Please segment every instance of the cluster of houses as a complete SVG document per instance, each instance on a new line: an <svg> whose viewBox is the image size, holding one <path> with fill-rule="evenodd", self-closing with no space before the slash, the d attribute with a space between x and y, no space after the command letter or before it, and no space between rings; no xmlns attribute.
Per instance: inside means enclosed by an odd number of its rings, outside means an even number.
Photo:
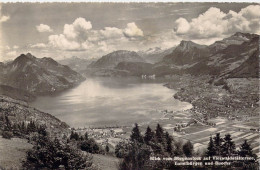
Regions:
<svg viewBox="0 0 260 170"><path fill-rule="evenodd" d="M111 141L118 139L118 142L122 137L122 136L126 134L126 132L124 132L122 128L118 127L107 127L105 128L87 128L77 129L77 131L78 133L83 134L87 132L89 137L92 138L94 138L99 144L104 145L110 142L108 141L112 139L115 139Z"/></svg>
<svg viewBox="0 0 260 170"><path fill-rule="evenodd" d="M141 78L144 79L155 79L156 77L156 75L154 74L152 75L141 75Z"/></svg>

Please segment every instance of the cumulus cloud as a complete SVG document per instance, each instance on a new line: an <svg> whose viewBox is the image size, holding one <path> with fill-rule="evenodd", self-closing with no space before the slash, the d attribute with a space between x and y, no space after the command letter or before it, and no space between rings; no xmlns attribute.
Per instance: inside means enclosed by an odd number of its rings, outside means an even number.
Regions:
<svg viewBox="0 0 260 170"><path fill-rule="evenodd" d="M6 16L2 15L2 8L0 3L0 23L5 22L11 18L8 16Z"/></svg>
<svg viewBox="0 0 260 170"><path fill-rule="evenodd" d="M61 34L59 35L53 35L49 36L49 44L53 46L54 47L60 48L64 50L75 50L80 48L80 44L77 42L72 40L68 40L65 36L66 35Z"/></svg>
<svg viewBox="0 0 260 170"><path fill-rule="evenodd" d="M133 21L132 23L128 23L126 29L125 27L124 32L125 36L130 37L141 37L143 36L143 32L140 28L139 29Z"/></svg>
<svg viewBox="0 0 260 170"><path fill-rule="evenodd" d="M65 24L63 29L63 33L58 35L50 35L48 38L49 41L47 46L57 49L73 51L84 51L101 52L107 52L116 49L115 45L116 46L127 44L131 41L133 41L137 38L143 36L143 31L137 27L135 23L128 23L125 28L122 29L114 27L107 27L98 30L92 29L92 25L90 21L88 21L83 18L78 18L71 24Z"/></svg>
<svg viewBox="0 0 260 170"><path fill-rule="evenodd" d="M205 13L201 14L196 18L194 18L189 22L184 18L180 18L175 21L175 26L174 30L177 35L180 35L194 38L195 39L211 38L218 37L225 35L229 35L237 32L241 32L260 33L260 5L251 5L242 9L238 13L231 10L227 13L222 12L219 8L212 7L208 9Z"/></svg>
<svg viewBox="0 0 260 170"><path fill-rule="evenodd" d="M179 34L184 34L188 32L190 28L190 24L188 22L185 18L181 18L177 19L175 23L176 23L177 27L176 28L176 33Z"/></svg>
<svg viewBox="0 0 260 170"><path fill-rule="evenodd" d="M83 18L78 18L71 24L65 24L64 27L64 32L63 30L64 35L68 38L74 39L78 37L78 38L82 38L82 39L86 38L88 30L92 29L92 25L90 21L87 21Z"/></svg>
<svg viewBox="0 0 260 170"><path fill-rule="evenodd" d="M41 25L37 25L36 28L38 32L53 32L53 31L50 27L50 26L43 24L39 24Z"/></svg>

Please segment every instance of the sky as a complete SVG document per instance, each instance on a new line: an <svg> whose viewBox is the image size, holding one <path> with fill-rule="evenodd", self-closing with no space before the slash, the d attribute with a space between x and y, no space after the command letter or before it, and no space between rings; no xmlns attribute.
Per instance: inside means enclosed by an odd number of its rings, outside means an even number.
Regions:
<svg viewBox="0 0 260 170"><path fill-rule="evenodd" d="M21 54L30 52L37 57L51 57L55 59L60 59L75 56L88 59L100 57L116 50L127 50L138 51L156 47L163 49L170 48L179 44L181 40L190 40L197 43L208 45L231 35L237 32L244 32L260 34L260 5L255 3L196 3L191 3L0 3L0 61L6 61L14 59Z"/></svg>

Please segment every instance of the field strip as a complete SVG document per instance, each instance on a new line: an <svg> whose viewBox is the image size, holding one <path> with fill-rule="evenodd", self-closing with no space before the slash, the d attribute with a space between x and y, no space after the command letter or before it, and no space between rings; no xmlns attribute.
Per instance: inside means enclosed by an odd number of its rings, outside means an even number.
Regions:
<svg viewBox="0 0 260 170"><path fill-rule="evenodd" d="M258 134L254 134L245 138L246 139L250 139L254 137L258 136Z"/></svg>
<svg viewBox="0 0 260 170"><path fill-rule="evenodd" d="M227 131L229 132L225 134L230 134L232 137L233 133L237 132L235 131Z"/></svg>
<svg viewBox="0 0 260 170"><path fill-rule="evenodd" d="M217 130L217 128L210 128L200 131L189 134L183 136L188 136L200 133L207 132L213 132Z"/></svg>
<svg viewBox="0 0 260 170"><path fill-rule="evenodd" d="M251 150L256 150L260 148L260 146L258 146L254 148Z"/></svg>
<svg viewBox="0 0 260 170"><path fill-rule="evenodd" d="M205 140L211 138L208 136L206 137L205 137L198 139L192 141L196 142L201 142Z"/></svg>
<svg viewBox="0 0 260 170"><path fill-rule="evenodd" d="M250 134L247 134L243 136L235 138L233 141L238 141L236 140L242 139L248 136L252 135L252 133L248 133Z"/></svg>
<svg viewBox="0 0 260 170"><path fill-rule="evenodd" d="M251 148L259 147L260 146L259 143L252 143L254 144L250 144Z"/></svg>
<svg viewBox="0 0 260 170"><path fill-rule="evenodd" d="M245 132L236 132L232 134L233 138L235 135L235 137L240 135L244 133Z"/></svg>
<svg viewBox="0 0 260 170"><path fill-rule="evenodd" d="M217 122L216 125L219 125L225 123L225 121L221 121L223 122Z"/></svg>
<svg viewBox="0 0 260 170"><path fill-rule="evenodd" d="M205 140L209 140L210 136L208 136L206 137L200 138L192 141L196 142L203 142ZM227 132L226 130L222 130L215 133ZM233 137L233 133L238 133L234 131L230 131L230 133L229 134L232 134ZM239 132L241 134L244 132ZM227 133L224 133L224 134L228 134ZM222 133L222 134L223 134L223 133Z"/></svg>
<svg viewBox="0 0 260 170"><path fill-rule="evenodd" d="M221 130L216 133L221 133L227 131L225 130Z"/></svg>
<svg viewBox="0 0 260 170"><path fill-rule="evenodd" d="M255 128L251 126L239 125L232 125L235 127L240 128L248 129Z"/></svg>

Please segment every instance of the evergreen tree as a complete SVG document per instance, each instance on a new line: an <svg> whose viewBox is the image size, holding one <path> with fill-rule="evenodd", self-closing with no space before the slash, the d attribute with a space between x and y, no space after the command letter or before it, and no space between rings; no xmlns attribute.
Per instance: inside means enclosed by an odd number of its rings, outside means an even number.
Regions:
<svg viewBox="0 0 260 170"><path fill-rule="evenodd" d="M70 137L71 141L73 139L77 141L81 138L80 137L78 133L73 131L72 129Z"/></svg>
<svg viewBox="0 0 260 170"><path fill-rule="evenodd" d="M144 167L148 164L151 152L150 153L150 149L147 145L140 143L136 142L136 141L131 143L131 148L120 164L119 167L120 170L139 170L148 169Z"/></svg>
<svg viewBox="0 0 260 170"><path fill-rule="evenodd" d="M216 136L214 138L214 149L216 153L216 156L221 156L222 150L222 144L223 140L220 136L220 133L216 133Z"/></svg>
<svg viewBox="0 0 260 170"><path fill-rule="evenodd" d="M29 133L38 131L37 130L37 128L34 121L30 121L27 126L27 132Z"/></svg>
<svg viewBox="0 0 260 170"><path fill-rule="evenodd" d="M8 116L6 115L5 114L5 119L4 130L7 131L11 131L12 129L12 125L11 121L10 121Z"/></svg>
<svg viewBox="0 0 260 170"><path fill-rule="evenodd" d="M27 128L24 121L22 122L20 127L21 127L20 131L22 132L20 133L26 134L27 132Z"/></svg>
<svg viewBox="0 0 260 170"><path fill-rule="evenodd" d="M185 155L185 156L190 157L193 155L193 146L191 142L189 141L187 141L183 146L183 151Z"/></svg>
<svg viewBox="0 0 260 170"><path fill-rule="evenodd" d="M207 156L212 156L216 155L216 153L214 143L212 137L210 137L210 140L207 148L206 155Z"/></svg>
<svg viewBox="0 0 260 170"><path fill-rule="evenodd" d="M182 141L175 141L175 145L174 154L176 156L181 156L185 153L183 153Z"/></svg>
<svg viewBox="0 0 260 170"><path fill-rule="evenodd" d="M17 123L14 123L13 126L13 134L17 136L20 136L20 133L19 128Z"/></svg>
<svg viewBox="0 0 260 170"><path fill-rule="evenodd" d="M143 143L143 137L141 135L138 124L136 123L135 122L135 126L132 130L131 137L130 135L130 140L134 142L135 141L140 142L138 143Z"/></svg>
<svg viewBox="0 0 260 170"><path fill-rule="evenodd" d="M170 136L168 132L165 133L166 143L166 151L171 155L173 151L172 144L172 140L173 140L171 136Z"/></svg>
<svg viewBox="0 0 260 170"><path fill-rule="evenodd" d="M165 140L164 135L163 128L159 125L161 124L157 124L156 132L155 135L158 142L159 143L164 143L164 138Z"/></svg>
<svg viewBox="0 0 260 170"><path fill-rule="evenodd" d="M224 140L224 144L222 146L222 156L231 156L236 153L236 152L235 148L236 150L235 144L232 140L231 136L230 134L226 134Z"/></svg>
<svg viewBox="0 0 260 170"><path fill-rule="evenodd" d="M154 137L154 133L149 126L148 126L146 130L144 138L144 141L146 144L150 144L149 143Z"/></svg>
<svg viewBox="0 0 260 170"><path fill-rule="evenodd" d="M110 150L108 145L107 144L105 149L107 153L109 153L109 149Z"/></svg>
<svg viewBox="0 0 260 170"><path fill-rule="evenodd" d="M251 157L255 156L252 151L252 149L250 145L250 144L247 143L247 140L245 140L244 143L241 144L240 149L238 153L238 155L244 157L248 156Z"/></svg>

